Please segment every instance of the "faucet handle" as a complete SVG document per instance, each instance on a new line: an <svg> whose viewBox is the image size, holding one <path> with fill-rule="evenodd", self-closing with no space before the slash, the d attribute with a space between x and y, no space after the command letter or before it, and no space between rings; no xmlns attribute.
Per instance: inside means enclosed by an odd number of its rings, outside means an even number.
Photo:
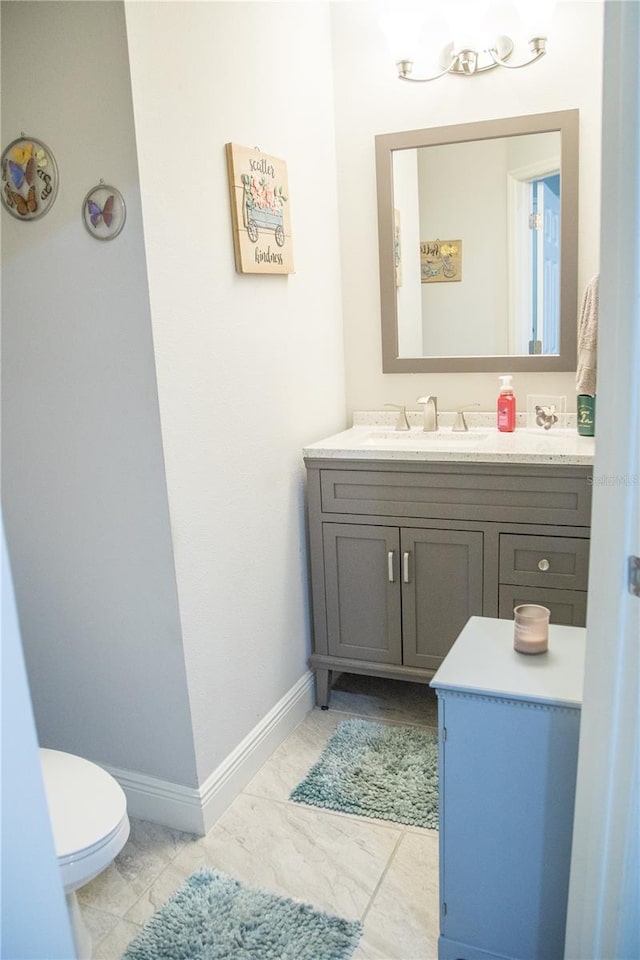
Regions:
<svg viewBox="0 0 640 960"><path fill-rule="evenodd" d="M410 425L407 418L406 411L406 405L401 405L390 403L385 403L385 407L390 407L398 410L398 417L396 425L396 430L403 431L410 431Z"/></svg>
<svg viewBox="0 0 640 960"><path fill-rule="evenodd" d="M452 428L452 432L463 432L469 429L463 412L481 405L478 403L474 403L458 408L455 421Z"/></svg>

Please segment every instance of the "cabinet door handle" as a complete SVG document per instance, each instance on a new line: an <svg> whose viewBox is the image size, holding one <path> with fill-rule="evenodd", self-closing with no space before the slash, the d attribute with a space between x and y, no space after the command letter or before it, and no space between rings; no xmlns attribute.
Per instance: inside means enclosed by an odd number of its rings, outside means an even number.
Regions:
<svg viewBox="0 0 640 960"><path fill-rule="evenodd" d="M550 566L548 559L544 558L538 562L538 567L540 571L545 572L549 570Z"/></svg>
<svg viewBox="0 0 640 960"><path fill-rule="evenodd" d="M404 552L403 557L403 583L410 583L409 574L409 560L410 556L409 552Z"/></svg>
<svg viewBox="0 0 640 960"><path fill-rule="evenodd" d="M388 581L391 583L395 582L394 559L395 551L388 551Z"/></svg>

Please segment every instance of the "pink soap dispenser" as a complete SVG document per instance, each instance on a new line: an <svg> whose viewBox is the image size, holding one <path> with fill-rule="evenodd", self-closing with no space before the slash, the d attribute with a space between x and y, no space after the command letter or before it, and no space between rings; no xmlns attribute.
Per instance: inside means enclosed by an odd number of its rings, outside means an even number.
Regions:
<svg viewBox="0 0 640 960"><path fill-rule="evenodd" d="M498 377L502 382L497 403L497 427L500 432L512 432L515 430L516 416L516 400L513 392L511 375L505 375Z"/></svg>

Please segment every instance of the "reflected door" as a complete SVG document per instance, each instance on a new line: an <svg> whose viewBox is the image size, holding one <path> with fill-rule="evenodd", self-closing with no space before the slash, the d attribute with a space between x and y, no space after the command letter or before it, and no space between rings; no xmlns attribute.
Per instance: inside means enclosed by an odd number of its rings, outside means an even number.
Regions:
<svg viewBox="0 0 640 960"><path fill-rule="evenodd" d="M559 354L559 306L560 300L559 289L560 267L560 210L559 177L555 176L542 181L541 186L543 217L542 269L545 295L542 306L542 330L543 354Z"/></svg>
<svg viewBox="0 0 640 960"><path fill-rule="evenodd" d="M559 354L560 255L560 175L553 175L533 181L531 185L532 215L530 222L533 227L532 237L531 330L530 353Z"/></svg>

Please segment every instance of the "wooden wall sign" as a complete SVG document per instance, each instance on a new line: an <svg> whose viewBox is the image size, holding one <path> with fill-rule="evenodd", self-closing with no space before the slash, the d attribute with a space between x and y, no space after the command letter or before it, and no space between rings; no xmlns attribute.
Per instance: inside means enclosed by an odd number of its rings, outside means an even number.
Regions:
<svg viewBox="0 0 640 960"><path fill-rule="evenodd" d="M236 271L242 273L265 274L289 274L294 272L290 215L290 205L286 165L285 161L263 153L259 150L228 143L226 149Z"/></svg>
<svg viewBox="0 0 640 960"><path fill-rule="evenodd" d="M420 246L421 283L448 282L461 281L462 255L462 239L442 241L438 240L421 241Z"/></svg>

